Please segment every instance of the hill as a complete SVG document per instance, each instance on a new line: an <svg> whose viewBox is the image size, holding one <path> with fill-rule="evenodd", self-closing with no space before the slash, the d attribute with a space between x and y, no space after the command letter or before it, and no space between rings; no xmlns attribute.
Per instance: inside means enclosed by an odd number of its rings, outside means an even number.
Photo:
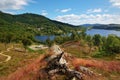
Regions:
<svg viewBox="0 0 120 80"><path fill-rule="evenodd" d="M0 12L0 27L7 25L12 26L13 26L12 24L23 27L31 27L35 29L36 29L37 33L40 34L60 34L65 32L69 32L75 29L75 27L78 27L76 26L75 26L68 24L52 20L49 19L41 15L29 13L22 14L16 15L14 15L6 13Z"/></svg>
<svg viewBox="0 0 120 80"><path fill-rule="evenodd" d="M113 30L120 30L120 24L112 24L104 25L106 24L102 24L100 25L96 25L92 27L95 29L100 29Z"/></svg>
<svg viewBox="0 0 120 80"><path fill-rule="evenodd" d="M29 13L27 13L15 15L10 14L6 13L0 11L0 42L10 43L11 42L19 42L24 39L28 39L34 42L37 41L33 38L37 35L60 35L65 33L69 33L75 31L80 30L80 27L79 27L72 25L56 21L49 19L41 15Z"/></svg>

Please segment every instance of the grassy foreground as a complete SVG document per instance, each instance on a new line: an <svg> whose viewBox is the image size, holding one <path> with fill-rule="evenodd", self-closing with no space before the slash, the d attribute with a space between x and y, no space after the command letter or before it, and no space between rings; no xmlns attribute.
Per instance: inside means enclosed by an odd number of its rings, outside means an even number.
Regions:
<svg viewBox="0 0 120 80"><path fill-rule="evenodd" d="M8 62L2 62L7 58L1 55L0 56L0 63L1 61L0 66L0 77L10 75L8 74L12 73L21 67L25 66L30 63L32 63L32 59L33 60L41 55L44 51L42 50L37 51L39 52L31 50L30 50L26 52L25 51L22 45L20 44L15 44L11 43L13 44L8 44L6 48L8 48L12 46L14 46L14 48L13 48L8 52L2 54L4 54L8 55L12 57ZM1 43L0 44L0 51L5 51L6 49L5 50L5 45ZM22 50L20 51L16 49L18 49Z"/></svg>

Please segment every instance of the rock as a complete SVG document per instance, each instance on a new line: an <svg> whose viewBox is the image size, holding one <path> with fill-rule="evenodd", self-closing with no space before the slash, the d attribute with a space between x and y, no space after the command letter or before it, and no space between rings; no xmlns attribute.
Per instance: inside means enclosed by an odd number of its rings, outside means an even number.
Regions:
<svg viewBox="0 0 120 80"><path fill-rule="evenodd" d="M92 70L91 72L88 68L82 66L78 67L80 68L80 71L91 76L92 75L94 74Z"/></svg>

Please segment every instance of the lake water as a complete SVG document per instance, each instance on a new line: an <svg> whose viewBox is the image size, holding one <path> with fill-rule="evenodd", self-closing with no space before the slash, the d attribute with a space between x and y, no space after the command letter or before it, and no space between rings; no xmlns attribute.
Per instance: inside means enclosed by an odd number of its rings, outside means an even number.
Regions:
<svg viewBox="0 0 120 80"><path fill-rule="evenodd" d="M44 42L45 41L49 38L50 40L54 40L55 36L53 35L47 36L49 35L45 35L43 36L35 36L35 38L36 40Z"/></svg>
<svg viewBox="0 0 120 80"><path fill-rule="evenodd" d="M120 31L110 30L97 29L90 29L92 30L88 30L86 33L90 35L100 34L102 36L107 36L111 34L114 34L120 37Z"/></svg>
<svg viewBox="0 0 120 80"><path fill-rule="evenodd" d="M107 36L111 34L114 34L120 37L120 31L111 30L107 30L97 29L92 29L85 32L89 35L101 34L99 35L103 36ZM54 40L55 36L56 35L51 35L49 36L45 35L43 36L35 36L35 39L43 42L47 40L49 38L51 39L49 40ZM70 33L66 35L72 34Z"/></svg>

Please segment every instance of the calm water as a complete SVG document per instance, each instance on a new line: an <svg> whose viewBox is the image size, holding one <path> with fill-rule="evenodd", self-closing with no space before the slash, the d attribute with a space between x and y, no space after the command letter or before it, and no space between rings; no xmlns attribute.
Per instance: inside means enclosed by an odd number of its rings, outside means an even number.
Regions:
<svg viewBox="0 0 120 80"><path fill-rule="evenodd" d="M111 34L114 34L120 37L120 31L111 30L107 30L97 29L90 29L92 30L88 30L86 33L90 35L100 34L102 36L107 36Z"/></svg>
<svg viewBox="0 0 120 80"><path fill-rule="evenodd" d="M35 36L35 38L36 40L44 42L45 41L49 38L50 40L54 40L55 36L54 35L50 35L50 36L45 35L43 36Z"/></svg>
<svg viewBox="0 0 120 80"><path fill-rule="evenodd" d="M107 30L95 29L90 29L92 30L88 30L86 33L89 35L101 34L99 35L103 36L108 36L110 34L114 34L120 37L120 31L111 30ZM55 36L53 35L49 36L43 35L45 36L37 36L35 37L37 41L38 40L44 42L45 41L49 38L51 39L49 40L54 40ZM71 35L71 33L70 33L66 35Z"/></svg>

